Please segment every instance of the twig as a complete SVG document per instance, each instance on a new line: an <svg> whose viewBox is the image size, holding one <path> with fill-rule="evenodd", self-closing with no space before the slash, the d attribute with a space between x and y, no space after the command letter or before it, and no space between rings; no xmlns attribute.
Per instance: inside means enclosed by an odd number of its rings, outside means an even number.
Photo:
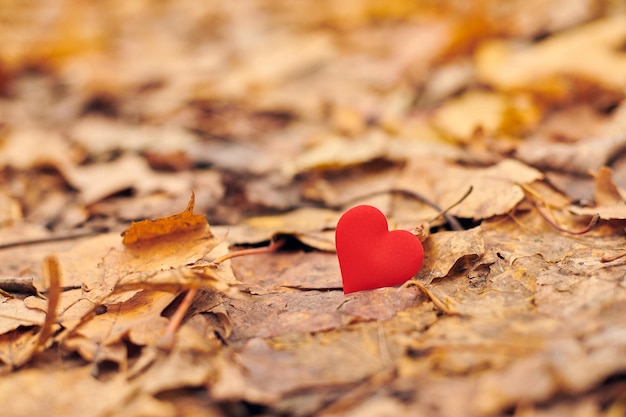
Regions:
<svg viewBox="0 0 626 417"><path fill-rule="evenodd" d="M37 239L26 240L1 244L0 245L0 250L16 247L41 244L60 241L71 240L84 237L94 236L102 233L102 231L89 231L85 232L81 232L77 233L58 236L53 236Z"/></svg>
<svg viewBox="0 0 626 417"><path fill-rule="evenodd" d="M158 342L158 347L164 350L169 351L173 348L175 340L175 335L178 329L181 325L198 292L198 288L190 288L187 292L177 309L171 317L163 335ZM216 266L227 260L237 257L258 254L274 252L285 244L285 239L271 243L268 247L245 249L228 253L212 261L212 265Z"/></svg>
<svg viewBox="0 0 626 417"><path fill-rule="evenodd" d="M389 191L393 194L398 194L402 195L407 196L423 203L431 207L440 212L435 218L442 216L453 230L463 230L463 227L455 217L447 213L447 210L442 209L439 205L435 203L421 194L416 192L405 190L393 189Z"/></svg>
<svg viewBox="0 0 626 417"><path fill-rule="evenodd" d="M174 343L174 337L177 330L180 326L198 291L198 288L192 288L188 290L179 306L170 319L170 320L163 336L158 340L158 347L169 352L173 347Z"/></svg>
<svg viewBox="0 0 626 417"><path fill-rule="evenodd" d="M433 303L437 307L446 314L451 315L460 315L460 313L450 309L447 305L436 296L427 288L422 284L415 281L410 282L423 292Z"/></svg>
<svg viewBox="0 0 626 417"><path fill-rule="evenodd" d="M217 265L225 261L236 257L267 253L271 253L274 252L285 244L286 240L282 239L272 243L266 247L244 249L237 251L228 253L212 261L212 264Z"/></svg>
<svg viewBox="0 0 626 417"><path fill-rule="evenodd" d="M430 223L439 217L444 216L445 219L445 217L449 211L460 204L471 194L473 190L473 186L470 186L464 195L457 201L448 207L436 216L429 221ZM456 218L452 216L450 216L454 221L455 224L458 225L458 229L454 229L453 225L451 223L451 227L455 230L463 230L463 228L458 222Z"/></svg>
<svg viewBox="0 0 626 417"><path fill-rule="evenodd" d="M57 308L59 304L61 292L61 270L57 256L47 256L44 260L44 275L49 285L47 293L48 305L46 316L40 331L36 347L37 350L43 348L52 334L54 325L57 319Z"/></svg>
<svg viewBox="0 0 626 417"><path fill-rule="evenodd" d="M611 262L626 256L626 251L622 252L612 256L603 256L600 261L603 263Z"/></svg>
<svg viewBox="0 0 626 417"><path fill-rule="evenodd" d="M600 218L600 214L596 213L592 218L589 223L586 227L580 230L576 231L569 230L562 227L556 223L546 211L535 202L533 201L535 207L539 213L544 219L549 224L554 228L559 231L573 235L581 235L587 233L595 228L599 224Z"/></svg>
<svg viewBox="0 0 626 417"><path fill-rule="evenodd" d="M453 230L465 230L456 218L448 213L448 211L455 207L468 197L474 188L470 186L468 190L459 200L449 207L445 209L441 208L438 204L429 199L420 193L403 189L393 189L377 191L363 195L358 196L358 197L347 202L346 204L359 200L378 195L390 193L405 196L414 199L431 207L439 212L431 221L436 219L439 217L443 217Z"/></svg>

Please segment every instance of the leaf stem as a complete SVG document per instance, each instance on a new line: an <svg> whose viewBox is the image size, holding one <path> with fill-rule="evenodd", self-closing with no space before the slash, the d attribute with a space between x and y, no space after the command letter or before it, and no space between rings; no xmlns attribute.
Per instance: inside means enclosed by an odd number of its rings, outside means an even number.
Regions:
<svg viewBox="0 0 626 417"><path fill-rule="evenodd" d="M410 283L416 286L420 290L430 299L435 306L445 313L449 315L459 315L461 314L451 309L446 303L441 300L436 296L426 287L422 284L414 280Z"/></svg>
<svg viewBox="0 0 626 417"><path fill-rule="evenodd" d="M182 323L198 292L198 288L193 287L189 289L178 307L171 317L163 335L158 342L158 347L169 352L173 348L175 340L175 335ZM245 249L228 253L216 259L211 263L214 265L218 265L227 260L237 257L265 253L270 253L274 252L285 244L285 240L281 239L271 243L269 246L258 248Z"/></svg>
<svg viewBox="0 0 626 417"><path fill-rule="evenodd" d="M622 252L612 256L603 256L600 261L603 263L611 262L626 256L626 251Z"/></svg>
<svg viewBox="0 0 626 417"><path fill-rule="evenodd" d="M269 246L264 247L244 249L238 251L230 252L212 261L212 264L218 265L225 261L236 257L275 252L277 250L285 244L285 239L281 239L271 243Z"/></svg>
<svg viewBox="0 0 626 417"><path fill-rule="evenodd" d="M198 292L198 288L192 288L188 290L180 304L170 319L170 320L164 334L160 339L158 343L158 347L167 351L169 351L173 348L175 339L175 334L180 326L187 312L192 304L194 299Z"/></svg>
<svg viewBox="0 0 626 417"><path fill-rule="evenodd" d="M556 223L556 221L550 216L548 212L543 209L540 205L533 201L533 203L538 212L544 219L544 220L554 228L559 231L573 235L581 235L587 233L595 228L599 223L600 219L600 215L597 213L593 216L588 225L584 228L576 231L563 228L563 227Z"/></svg>
<svg viewBox="0 0 626 417"><path fill-rule="evenodd" d="M470 186L467 192L456 202L446 209L441 208L439 205L420 193L403 189L392 188L394 189L377 191L363 195L358 196L358 198L350 200L347 204L354 201L378 195L390 193L400 195L411 198L431 207L440 212L431 221L436 219L440 216L444 218L452 230L464 230L464 228L456 218L447 212L456 206L466 199L468 195L472 192L473 188Z"/></svg>
<svg viewBox="0 0 626 417"><path fill-rule="evenodd" d="M59 304L61 293L61 270L58 258L52 255L46 257L44 260L44 269L43 271L49 287L47 294L48 301L48 305L44 323L42 324L37 343L37 349L43 349L52 335L57 318L57 308Z"/></svg>

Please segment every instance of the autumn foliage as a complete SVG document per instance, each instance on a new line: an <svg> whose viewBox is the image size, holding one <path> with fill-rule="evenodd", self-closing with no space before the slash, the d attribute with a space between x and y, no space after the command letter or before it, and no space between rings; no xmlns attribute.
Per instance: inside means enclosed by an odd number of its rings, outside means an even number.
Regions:
<svg viewBox="0 0 626 417"><path fill-rule="evenodd" d="M362 0L130 1L110 0L0 1L0 415L5 416L380 416L624 416L626 403L626 9L620 0L495 1ZM334 238L340 215L359 204L379 208L389 226L424 250L420 272L403 284L345 293Z"/></svg>

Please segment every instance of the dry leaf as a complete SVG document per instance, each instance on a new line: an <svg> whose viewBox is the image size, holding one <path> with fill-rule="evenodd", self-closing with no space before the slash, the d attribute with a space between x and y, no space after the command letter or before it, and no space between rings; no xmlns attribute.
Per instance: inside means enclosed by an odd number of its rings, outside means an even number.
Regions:
<svg viewBox="0 0 626 417"><path fill-rule="evenodd" d="M595 174L595 199L596 205L593 207L588 207L570 206L569 210L576 214L593 216L599 214L602 219L610 220L613 219L626 219L626 200L623 195L612 180L612 171L607 167L603 167Z"/></svg>
<svg viewBox="0 0 626 417"><path fill-rule="evenodd" d="M434 126L455 140L466 143L478 134L489 135L515 134L537 123L539 116L538 109L524 97L509 97L499 94L471 91L458 98L449 100L440 108L436 112L433 118Z"/></svg>
<svg viewBox="0 0 626 417"><path fill-rule="evenodd" d="M309 208L302 208L277 216L269 216L251 217L240 227L232 228L227 239L234 244L246 244L257 243L269 240L281 234L293 236L304 243L323 250L334 251L334 234L326 235L319 234L324 230L334 227L340 214L333 210Z"/></svg>
<svg viewBox="0 0 626 417"><path fill-rule="evenodd" d="M292 176L302 172L317 169L344 167L366 162L384 156L386 152L385 135L381 132L373 132L357 139L349 138L351 139L334 136L323 138L316 144L292 161L285 163L284 174Z"/></svg>
<svg viewBox="0 0 626 417"><path fill-rule="evenodd" d="M493 41L485 43L479 50L476 59L478 75L481 80L504 90L525 89L559 96L567 94L570 82L567 77L593 82L608 89L623 91L626 62L618 47L626 36L626 19L622 14L568 30L534 45L520 48L504 41Z"/></svg>
<svg viewBox="0 0 626 417"><path fill-rule="evenodd" d="M130 154L126 154L112 162L76 167L72 167L64 170L64 174L70 184L80 190L83 202L88 205L119 192L129 189L135 189L140 193L149 193L157 191L165 191L174 195L190 192L191 178L187 173L160 173L154 172L143 158Z"/></svg>
<svg viewBox="0 0 626 417"><path fill-rule="evenodd" d="M435 279L445 277L458 262L463 260L467 263L473 262L484 254L485 249L483 241L481 228L477 227L466 231L458 232L442 232L431 235L424 243L425 256L424 261L424 266L417 275L417 279L430 283Z"/></svg>
<svg viewBox="0 0 626 417"><path fill-rule="evenodd" d="M33 128L15 128L0 144L0 166L7 167L12 167L18 169L26 169L39 166L51 166L63 173L72 169L77 160L76 155L70 148L68 144L61 136L56 133Z"/></svg>
<svg viewBox="0 0 626 417"><path fill-rule="evenodd" d="M0 279L0 398L3 415L159 416L255 414L300 416L425 415L478 417L623 414L626 291L624 287L624 131L626 110L624 68L625 10L621 2L594 0L487 0L441 4L423 0L357 0L206 2L164 0L143 2L67 0L52 3L0 1L3 16L0 28ZM420 229L427 255L421 273L406 285L344 295L332 237L340 213L358 202L380 207L392 228ZM42 274L43 259L57 259L62 292ZM438 214L472 190L450 213L462 217L458 226ZM604 219L581 235L564 232L583 230L596 210ZM192 189L197 190L197 205L179 213ZM261 253L266 242L283 238L281 250ZM236 256L233 243L252 249ZM16 279L37 288L8 285Z"/></svg>
<svg viewBox="0 0 626 417"><path fill-rule="evenodd" d="M29 327L32 326L39 326L44 323L45 312L40 311L27 307L22 300L13 298L4 298L0 302L0 316L2 319L0 322L0 334L4 334L21 326Z"/></svg>
<svg viewBox="0 0 626 417"><path fill-rule="evenodd" d="M490 167L484 168L471 168L461 167L437 160L427 161L412 161L406 168L404 173L399 179L397 188L410 190L425 196L435 202L441 207L448 207L456 203L472 187L471 193L460 203L449 212L454 215L467 218L482 219L505 213L511 210L524 199L524 192L518 184L530 183L543 177L540 172L516 160L508 159ZM430 189L419 187L425 182L429 185Z"/></svg>
<svg viewBox="0 0 626 417"><path fill-rule="evenodd" d="M617 136L594 138L579 142L575 145L560 143L550 143L531 141L522 144L518 150L518 155L520 159L527 163L540 168L546 168L581 175L587 175L591 172L598 170L616 155L620 154L626 147L626 134Z"/></svg>

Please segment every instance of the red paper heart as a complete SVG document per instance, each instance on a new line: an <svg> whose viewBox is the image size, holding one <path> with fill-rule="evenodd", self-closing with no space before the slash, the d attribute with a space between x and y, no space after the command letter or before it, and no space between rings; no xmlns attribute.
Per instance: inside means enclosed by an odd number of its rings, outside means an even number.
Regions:
<svg viewBox="0 0 626 417"><path fill-rule="evenodd" d="M401 230L389 231L387 220L383 213L374 207L366 205L361 205L350 209L341 216L336 228L336 248L342 276L345 294L358 291L398 285L403 283L415 275L419 270L422 264L424 255L422 244L416 236L407 231Z"/></svg>

